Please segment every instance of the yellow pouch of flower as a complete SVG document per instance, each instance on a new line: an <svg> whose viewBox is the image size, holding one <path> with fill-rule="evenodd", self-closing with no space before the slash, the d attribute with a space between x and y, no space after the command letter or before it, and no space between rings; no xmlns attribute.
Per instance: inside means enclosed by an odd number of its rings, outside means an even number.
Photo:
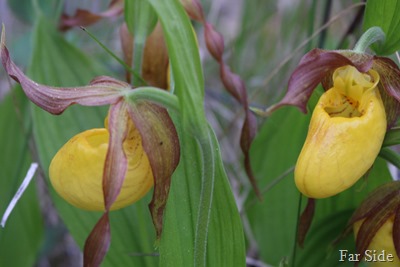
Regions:
<svg viewBox="0 0 400 267"><path fill-rule="evenodd" d="M358 72L353 66L345 66L335 70L333 77L334 86L322 95L313 112L307 137L297 162L295 170L295 181L298 188L303 194L311 198L323 198L332 196L346 190L359 180L371 167L380 150L385 135L387 124L385 110L377 85L379 81L379 74L372 69L366 74Z"/></svg>

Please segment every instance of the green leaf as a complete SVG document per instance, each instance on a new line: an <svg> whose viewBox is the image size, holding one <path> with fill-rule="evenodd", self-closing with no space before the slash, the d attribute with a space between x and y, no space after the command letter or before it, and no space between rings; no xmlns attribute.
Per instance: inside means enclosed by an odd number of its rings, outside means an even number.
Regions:
<svg viewBox="0 0 400 267"><path fill-rule="evenodd" d="M400 127L394 127L387 131L383 142L383 147L396 145L399 144L400 144Z"/></svg>
<svg viewBox="0 0 400 267"><path fill-rule="evenodd" d="M64 0L55 0L57 1L51 0L8 0L7 3L14 14L21 20L29 24L33 23L38 16L44 14L49 18L56 20L59 18L61 11L61 7L63 6Z"/></svg>
<svg viewBox="0 0 400 267"><path fill-rule="evenodd" d="M125 21L131 33L136 39L140 39L141 42L144 42L146 38L153 30L157 22L157 16L150 4L146 1L134 0L126 0L125 3L124 16L125 14Z"/></svg>
<svg viewBox="0 0 400 267"><path fill-rule="evenodd" d="M35 27L34 52L29 74L35 81L56 86L84 85L97 75L109 74L98 63L64 40L55 30L55 26L40 18ZM155 236L147 206L150 195L140 201L126 208L110 213L112 239L110 249L104 260L102 266L153 266L157 264L158 257L145 257L144 255L154 253L153 243ZM35 141L41 162L46 174L48 173L48 167L52 158L60 147L74 135L84 130L92 128L104 127L103 122L107 111L107 107L98 108L74 106L66 110L61 116L53 116L32 105L33 126ZM85 240L102 213L84 211L72 206L58 196L52 188L50 188L53 201L61 217L77 243L82 248Z"/></svg>
<svg viewBox="0 0 400 267"><path fill-rule="evenodd" d="M293 171L263 195L264 200L255 204L252 200L248 202L245 211L250 222L254 237L258 247L261 259L269 264L277 266L283 257L291 258L292 250L295 239L299 193L294 184L293 177ZM306 116L293 107L285 107L273 113L260 130L253 143L251 151L252 165L254 169L256 177L260 177L259 182L260 189L263 191L272 182L283 173L290 168L295 165L296 160L306 136L310 116Z"/></svg>
<svg viewBox="0 0 400 267"><path fill-rule="evenodd" d="M389 148L382 148L379 154L379 156L395 166L400 169L400 157L399 153L398 153L394 151Z"/></svg>
<svg viewBox="0 0 400 267"><path fill-rule="evenodd" d="M400 49L400 35L398 34L400 31L400 16L398 15L400 12L400 2L396 0L388 0L384 1L376 0L368 0L367 3L364 18L364 23L363 27L364 31L374 26L378 26L382 28L386 35L386 40L382 43L372 45L372 49L379 55L389 55L395 52Z"/></svg>
<svg viewBox="0 0 400 267"><path fill-rule="evenodd" d="M203 105L204 89L204 84L197 44L190 22L179 1L167 1L149 0L160 19L166 38L180 109L180 116L174 119L180 137L181 147L181 162L172 179L170 195L167 207L163 233L160 246L160 266L245 266L245 251L242 226L236 206L221 160L220 150L214 134L205 118Z"/></svg>
<svg viewBox="0 0 400 267"><path fill-rule="evenodd" d="M25 118L28 119L26 106L28 102L23 97L22 90L18 88L7 95L0 105L0 146L1 150L0 157L1 166L0 171L0 212L2 215L24 178L32 160L29 154L29 149L28 144L31 124L29 120L24 121ZM1 264L5 266L11 266L26 267L33 266L43 241L44 228L36 192L35 182L33 179L10 215L4 229L0 229L0 252Z"/></svg>

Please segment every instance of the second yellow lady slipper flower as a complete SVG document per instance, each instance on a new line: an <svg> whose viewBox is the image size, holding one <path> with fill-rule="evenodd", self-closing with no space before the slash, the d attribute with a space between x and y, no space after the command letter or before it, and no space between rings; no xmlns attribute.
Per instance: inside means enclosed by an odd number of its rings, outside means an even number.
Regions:
<svg viewBox="0 0 400 267"><path fill-rule="evenodd" d="M368 195L368 196L355 211L349 221L345 233L353 230L356 242L357 261L363 260L368 262L368 266L375 267L392 267L400 265L400 210L400 181L393 181L380 186ZM355 262L356 267L359 262Z"/></svg>
<svg viewBox="0 0 400 267"><path fill-rule="evenodd" d="M316 106L311 119L307 138L298 159L295 170L295 183L299 190L305 195L311 198L323 198L335 195L349 188L361 178L372 166L380 150L387 129L391 127L397 119L400 109L400 71L397 65L390 59L346 50L342 51L327 51L315 48L304 56L290 78L287 93L281 101L267 110L269 113L284 105L293 105L299 107L303 112L307 112L307 103L314 89L321 83L326 91L319 100Z"/></svg>
<svg viewBox="0 0 400 267"><path fill-rule="evenodd" d="M394 216L391 216L379 229L375 234L367 248L367 252L364 257L365 261L369 262L369 267L395 267L400 266L400 260L397 255L394 245L393 240L393 232ZM364 221L365 220L361 220L353 224L355 237L357 238L360 229Z"/></svg>
<svg viewBox="0 0 400 267"><path fill-rule="evenodd" d="M328 197L343 191L353 185L372 165L380 150L386 130L386 118L385 111L377 85L379 81L379 75L376 71L372 70L365 74L361 73L353 66L345 66L335 70L333 74L333 87L323 94L315 108L310 123L308 135L297 162L295 170L295 181L298 188L304 195L314 198Z"/></svg>

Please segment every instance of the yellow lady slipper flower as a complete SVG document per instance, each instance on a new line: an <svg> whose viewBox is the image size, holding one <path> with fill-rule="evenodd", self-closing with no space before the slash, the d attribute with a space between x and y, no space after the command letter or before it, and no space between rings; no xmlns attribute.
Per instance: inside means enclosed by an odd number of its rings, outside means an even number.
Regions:
<svg viewBox="0 0 400 267"><path fill-rule="evenodd" d="M396 267L400 266L400 260L397 255L393 240L393 232L394 216L391 216L379 229L375 234L366 251L364 258L365 261L369 262L369 267ZM365 220L361 220L356 222L353 226L354 232L356 239L362 224Z"/></svg>
<svg viewBox="0 0 400 267"><path fill-rule="evenodd" d="M100 76L93 79L89 85L77 87L56 87L37 83L24 74L12 60L5 44L5 34L3 26L0 42L0 58L6 72L10 77L20 84L27 97L35 104L44 110L55 115L61 114L71 105L97 106L110 105L109 120L105 128L88 130L74 137L62 147L53 159L49 170L53 186L60 195L73 205L84 209L105 211L94 227L85 243L84 254L84 265L99 266L108 249L111 238L109 216L110 210L121 208L134 202L146 194L154 183L153 197L149 205L151 215L158 240L161 236L164 211L168 198L172 175L178 165L180 157L180 148L178 136L174 124L165 108L144 99L132 99L130 95L132 88L130 84L105 76Z"/></svg>
<svg viewBox="0 0 400 267"><path fill-rule="evenodd" d="M104 165L108 148L109 136L108 129L104 128L87 130L75 136L66 143L57 153L51 162L49 171L51 183L58 194L71 204L79 208L90 210L102 211L105 209L104 205L103 188L102 182ZM131 121L129 121L129 131L128 136L124 144L125 153L128 160L128 167L124 181L120 192L116 200L111 206L111 210L119 209L131 204L143 197L150 189L153 185L153 177L148 158L143 149L141 137L139 133Z"/></svg>
<svg viewBox="0 0 400 267"><path fill-rule="evenodd" d="M304 195L313 198L322 198L331 196L343 191L353 185L372 165L380 150L386 130L386 119L385 110L377 85L379 81L379 75L376 71L371 70L364 74L359 72L353 65L337 68L333 74L333 87L323 94L315 108L312 116L307 137L297 162L295 170L295 181L298 188Z"/></svg>
<svg viewBox="0 0 400 267"><path fill-rule="evenodd" d="M305 195L311 198L323 198L332 196L345 190L351 186L367 172L371 167L380 150L386 132L397 120L400 110L400 69L391 59L348 50L329 51L318 49L314 49L302 57L299 64L292 74L289 80L287 93L281 101L267 109L263 114L270 114L277 109L286 105L297 106L302 112L307 113L307 103L316 87L321 83L326 92L322 95L313 112L307 137L298 159L295 170L295 182L299 190Z"/></svg>

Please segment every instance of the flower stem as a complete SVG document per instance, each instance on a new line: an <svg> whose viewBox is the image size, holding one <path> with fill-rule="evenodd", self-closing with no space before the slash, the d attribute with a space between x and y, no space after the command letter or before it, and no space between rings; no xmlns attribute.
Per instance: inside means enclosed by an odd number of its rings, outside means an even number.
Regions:
<svg viewBox="0 0 400 267"><path fill-rule="evenodd" d="M363 53L364 53L369 46L374 43L380 41L384 41L385 39L385 34L381 28L376 26L370 28L361 36L359 40L356 44L353 50L354 52Z"/></svg>
<svg viewBox="0 0 400 267"><path fill-rule="evenodd" d="M180 108L179 107L179 103L177 97L169 92L158 88L152 87L140 87L133 90L130 90L124 95L126 100L130 102L134 102L140 100L146 100L160 105L168 109L173 110L178 112Z"/></svg>

